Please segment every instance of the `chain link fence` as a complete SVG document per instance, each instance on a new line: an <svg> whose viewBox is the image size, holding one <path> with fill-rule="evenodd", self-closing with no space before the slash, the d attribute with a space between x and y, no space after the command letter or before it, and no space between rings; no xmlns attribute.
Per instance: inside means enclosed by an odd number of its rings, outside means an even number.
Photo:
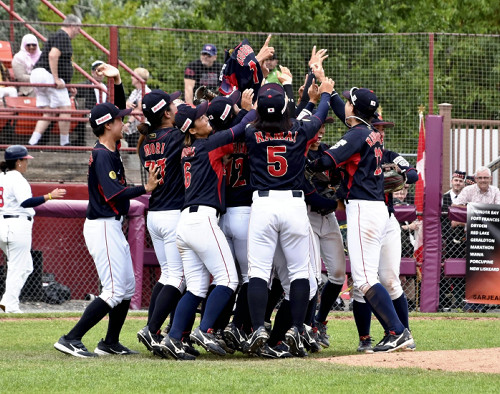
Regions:
<svg viewBox="0 0 500 394"><path fill-rule="evenodd" d="M329 58L324 62L325 74L335 79L337 92L355 86L374 89L380 99L382 116L397 125L386 134L385 144L388 149L399 152L415 165L418 137L419 107L425 107L425 113L438 113L438 103L453 103L453 118L495 120L500 119L500 35L464 35L439 33L416 33L408 34L273 34L270 45L274 46L280 64L289 67L294 76L293 85L295 93L303 83L312 47L328 49ZM140 67L147 69L150 75L146 82L149 89L158 88L171 92L177 90L184 92L184 70L188 63L199 58L202 46L209 42L218 48L217 61L223 63L225 49L233 48L246 36L257 53L268 33L198 31L125 26L83 25L84 31L111 52L105 53L82 35L72 39L73 61L91 76L91 64L97 60L112 62L114 57L127 66L120 68L127 97L136 88L128 71ZM37 218L35 222L33 249L40 251L44 273L53 273L55 280L70 287L73 299L81 299L88 293L97 294L99 285L96 272L83 240L83 218ZM71 147L59 147L59 126L55 117L37 147L29 150L36 160L31 161L27 177L30 182L86 182L89 151L95 140L83 113L71 114L81 119L71 121L70 134ZM0 146L16 143L27 145L40 113L19 111L19 101L14 107L7 97L1 97L0 105ZM440 306L442 310L463 308L464 277L447 277L443 275L441 282ZM447 218L443 216L443 258L463 257L460 234L446 223ZM131 143L122 155L129 184L142 183L140 165ZM24 24L0 19L0 25L5 32L13 25L13 39L9 41L12 55L18 53L23 36L31 32ZM416 277L406 277L403 285L409 300L418 308L419 283ZM328 126L324 142L335 143L347 129L339 120ZM31 26L45 37L57 31L62 25L30 21ZM158 275L158 267L150 266L143 278L144 300L150 299L146 293ZM88 112L90 102L77 96L73 109ZM14 80L11 62L1 61L5 68L2 81ZM76 71L71 82L75 84L87 83L88 79ZM23 103L30 111L34 106L34 96L23 97ZM411 248L403 241L403 256L412 257ZM88 91L94 88L78 87L79 92ZM43 52L44 41L39 37L39 43Z"/></svg>

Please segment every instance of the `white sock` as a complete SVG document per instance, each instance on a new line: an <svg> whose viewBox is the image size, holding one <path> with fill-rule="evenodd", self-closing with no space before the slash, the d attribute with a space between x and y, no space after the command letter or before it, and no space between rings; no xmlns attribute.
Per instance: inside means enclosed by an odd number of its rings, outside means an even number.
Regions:
<svg viewBox="0 0 500 394"><path fill-rule="evenodd" d="M62 135L61 133L60 138L60 145L62 146L68 144L69 144L69 135Z"/></svg>
<svg viewBox="0 0 500 394"><path fill-rule="evenodd" d="M36 145L38 143L42 136L42 134L38 132L34 131L29 141L29 145Z"/></svg>

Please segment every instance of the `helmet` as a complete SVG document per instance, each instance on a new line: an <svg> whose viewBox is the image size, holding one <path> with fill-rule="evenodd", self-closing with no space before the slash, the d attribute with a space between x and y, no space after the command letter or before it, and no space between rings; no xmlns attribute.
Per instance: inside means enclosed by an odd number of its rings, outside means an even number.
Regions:
<svg viewBox="0 0 500 394"><path fill-rule="evenodd" d="M5 159L6 161L10 160L27 159L33 159L33 157L28 154L28 152L27 148L21 145L13 145L8 147L5 151Z"/></svg>

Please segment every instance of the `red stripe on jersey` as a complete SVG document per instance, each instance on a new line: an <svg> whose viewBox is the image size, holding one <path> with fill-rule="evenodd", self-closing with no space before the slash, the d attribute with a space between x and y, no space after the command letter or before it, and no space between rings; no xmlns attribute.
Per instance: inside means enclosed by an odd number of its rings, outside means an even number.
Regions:
<svg viewBox="0 0 500 394"><path fill-rule="evenodd" d="M348 192L346 197L348 198L355 174L359 167L359 163L361 159L360 153L356 153L350 157L344 162L339 164L339 165L343 165L345 162L345 168L347 172L349 175L349 179L347 187L348 187Z"/></svg>
<svg viewBox="0 0 500 394"><path fill-rule="evenodd" d="M219 201L222 205L222 201L221 189L223 178L225 173L223 164L222 163L222 157L227 154L233 153L234 149L233 143L231 143L220 147L213 150L208 153L210 163L212 168L216 174L218 182L217 183L217 189L218 193Z"/></svg>
<svg viewBox="0 0 500 394"><path fill-rule="evenodd" d="M103 190L100 184L98 184L98 190L99 192L111 208L115 214L119 214L119 211L117 210L114 202L110 201L110 199L114 197L114 196L109 199L106 198L103 192ZM119 192L115 195L115 196L123 191L123 190Z"/></svg>

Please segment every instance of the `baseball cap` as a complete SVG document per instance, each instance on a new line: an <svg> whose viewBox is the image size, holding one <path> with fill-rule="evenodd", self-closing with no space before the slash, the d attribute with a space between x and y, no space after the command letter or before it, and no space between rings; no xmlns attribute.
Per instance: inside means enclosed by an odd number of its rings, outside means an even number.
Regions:
<svg viewBox="0 0 500 394"><path fill-rule="evenodd" d="M163 113L161 110L165 111L167 106L180 96L182 92L178 91L169 94L164 91L160 89L155 89L143 96L142 107L143 113L149 121L156 119Z"/></svg>
<svg viewBox="0 0 500 394"><path fill-rule="evenodd" d="M207 115L210 123L215 130L222 130L226 129L230 126L231 114L233 110L233 106L240 100L241 94L239 91L234 91L231 95L227 96L218 96L208 103Z"/></svg>
<svg viewBox="0 0 500 394"><path fill-rule="evenodd" d="M260 116L264 118L279 118L285 113L287 101L286 103L284 88L280 85L275 83L264 84L259 90L258 95L257 111L258 110Z"/></svg>
<svg viewBox="0 0 500 394"><path fill-rule="evenodd" d="M28 154L28 152L27 148L21 145L13 145L8 147L5 151L4 157L5 161L11 160L26 159L33 159L33 157L32 156Z"/></svg>
<svg viewBox="0 0 500 394"><path fill-rule="evenodd" d="M467 175L465 179L465 183L468 187L468 185L472 185L476 184L476 182L474 176L471 176Z"/></svg>
<svg viewBox="0 0 500 394"><path fill-rule="evenodd" d="M385 128L392 128L396 125L392 122L389 122L384 120L379 117L376 116L372 121L372 125L375 126L382 126Z"/></svg>
<svg viewBox="0 0 500 394"><path fill-rule="evenodd" d="M93 71L96 70L97 67L103 64L105 64L104 62L100 60L97 60L92 63L91 68Z"/></svg>
<svg viewBox="0 0 500 394"><path fill-rule="evenodd" d="M124 117L132 112L131 108L121 110L113 104L108 102L96 105L91 111L90 114L90 123L92 128L95 129L101 125L106 123L118 117Z"/></svg>
<svg viewBox="0 0 500 394"><path fill-rule="evenodd" d="M195 120L199 118L207 112L208 104L207 100L199 105L195 107L188 104L182 104L177 107L177 112L175 116L175 124L183 133L187 132L190 128L194 127Z"/></svg>
<svg viewBox="0 0 500 394"><path fill-rule="evenodd" d="M466 172L461 171L457 170L455 170L452 175L452 178L459 178L463 180L465 180L466 176Z"/></svg>
<svg viewBox="0 0 500 394"><path fill-rule="evenodd" d="M334 122L334 118L332 117L328 117L326 118L324 123L327 124L333 124Z"/></svg>
<svg viewBox="0 0 500 394"><path fill-rule="evenodd" d="M217 49L215 45L211 44L206 44L202 46L201 54L207 54L211 56L213 56L217 55Z"/></svg>
<svg viewBox="0 0 500 394"><path fill-rule="evenodd" d="M343 94L344 97L350 100L354 107L359 110L363 114L369 116L374 116L379 104L378 99L374 92L370 90L365 88L360 88L354 87L349 91L344 91Z"/></svg>

